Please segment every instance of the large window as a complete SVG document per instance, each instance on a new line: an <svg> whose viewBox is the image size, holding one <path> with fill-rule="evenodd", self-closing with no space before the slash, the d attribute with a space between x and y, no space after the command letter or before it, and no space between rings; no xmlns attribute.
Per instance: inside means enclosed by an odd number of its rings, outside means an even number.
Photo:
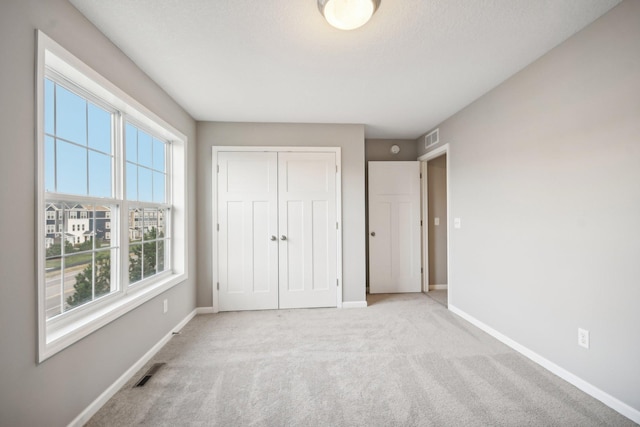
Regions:
<svg viewBox="0 0 640 427"><path fill-rule="evenodd" d="M39 258L40 360L44 359L186 278L186 211L185 182L186 137L100 76L43 34L38 34L38 120L39 186L38 197L39 237Z"/></svg>

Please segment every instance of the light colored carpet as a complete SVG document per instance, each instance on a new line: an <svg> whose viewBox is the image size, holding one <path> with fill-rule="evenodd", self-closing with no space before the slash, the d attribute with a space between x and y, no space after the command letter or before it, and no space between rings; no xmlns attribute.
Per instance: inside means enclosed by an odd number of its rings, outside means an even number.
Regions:
<svg viewBox="0 0 640 427"><path fill-rule="evenodd" d="M448 307L448 290L444 289L445 290L430 290L426 295L445 307Z"/></svg>
<svg viewBox="0 0 640 427"><path fill-rule="evenodd" d="M237 312L197 316L177 335L89 421L88 426L508 426L622 426L635 424L502 344L453 314L424 294L371 295L367 309L326 309ZM142 389L132 386L154 362L167 363Z"/></svg>

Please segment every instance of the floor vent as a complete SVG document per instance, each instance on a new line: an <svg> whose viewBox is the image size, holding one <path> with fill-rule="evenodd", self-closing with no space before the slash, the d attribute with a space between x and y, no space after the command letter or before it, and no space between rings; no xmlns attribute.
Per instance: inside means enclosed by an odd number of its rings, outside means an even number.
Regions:
<svg viewBox="0 0 640 427"><path fill-rule="evenodd" d="M160 368L166 364L164 363L156 363L151 366L151 367L144 375L135 385L134 387L143 387Z"/></svg>

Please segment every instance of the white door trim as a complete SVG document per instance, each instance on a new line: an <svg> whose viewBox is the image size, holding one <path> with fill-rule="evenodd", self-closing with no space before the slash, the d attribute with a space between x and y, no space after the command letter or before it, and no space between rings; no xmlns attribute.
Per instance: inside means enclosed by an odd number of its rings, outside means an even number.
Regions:
<svg viewBox="0 0 640 427"><path fill-rule="evenodd" d="M218 196L217 192L218 180L218 176L217 169L219 152L328 152L335 153L337 169L336 176L336 213L337 227L336 231L337 235L337 277L338 281L337 286L336 304L337 308L342 308L343 304L342 249L342 206L341 202L342 198L341 191L341 147L314 147L280 146L212 146L212 166L211 170L212 176L212 234L211 238L212 246L212 255L211 259L212 271L212 305L214 314L219 311L219 302L217 284L219 279L218 274L218 233L217 229L218 219Z"/></svg>
<svg viewBox="0 0 640 427"><path fill-rule="evenodd" d="M423 274L423 292L429 292L429 261L428 228L429 230L428 215L428 161L445 154L447 155L446 162L446 186L447 208L447 271L448 285L447 289L451 290L451 282L450 267L451 263L450 252L450 226L451 222L450 197L450 155L449 144L447 143L437 148L422 155L417 159L421 162L422 184L422 214L423 230L422 235L424 273Z"/></svg>

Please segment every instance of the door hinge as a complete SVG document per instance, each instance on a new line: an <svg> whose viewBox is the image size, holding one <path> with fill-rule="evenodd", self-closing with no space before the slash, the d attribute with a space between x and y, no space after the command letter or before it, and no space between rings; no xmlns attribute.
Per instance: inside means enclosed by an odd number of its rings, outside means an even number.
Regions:
<svg viewBox="0 0 640 427"><path fill-rule="evenodd" d="M421 273L424 273L424 270L421 266Z"/></svg>
<svg viewBox="0 0 640 427"><path fill-rule="evenodd" d="M219 169L220 169L218 164L217 167L217 173L219 173Z"/></svg>
<svg viewBox="0 0 640 427"><path fill-rule="evenodd" d="M420 179L422 179L422 173L420 173Z"/></svg>
<svg viewBox="0 0 640 427"><path fill-rule="evenodd" d="M339 224L340 223L336 222L336 229L339 229Z"/></svg>
<svg viewBox="0 0 640 427"><path fill-rule="evenodd" d="M219 282L217 282L217 290L219 290Z"/></svg>
<svg viewBox="0 0 640 427"><path fill-rule="evenodd" d="M420 220L420 226L423 226L423 220Z"/></svg>
<svg viewBox="0 0 640 427"><path fill-rule="evenodd" d="M337 174L338 172L338 167L339 166L335 165L336 171Z"/></svg>
<svg viewBox="0 0 640 427"><path fill-rule="evenodd" d="M217 225L217 231L219 231L219 222Z"/></svg>
<svg viewBox="0 0 640 427"><path fill-rule="evenodd" d="M336 286L339 287L339 279L336 279Z"/></svg>

